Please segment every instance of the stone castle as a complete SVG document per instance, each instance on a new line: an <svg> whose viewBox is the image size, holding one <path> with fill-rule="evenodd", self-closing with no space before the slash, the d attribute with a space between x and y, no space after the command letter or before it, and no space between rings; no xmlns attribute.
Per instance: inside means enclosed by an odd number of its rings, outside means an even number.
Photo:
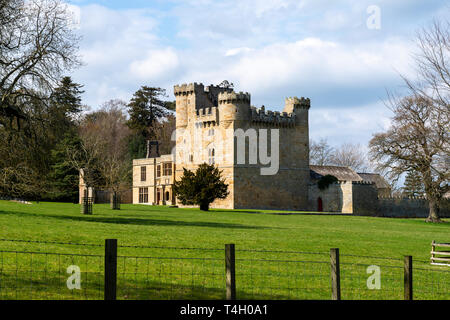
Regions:
<svg viewBox="0 0 450 320"><path fill-rule="evenodd" d="M309 132L308 115L311 104L309 98L286 97L283 112L275 112L252 106L250 93L236 92L228 86L205 86L200 83L174 85L174 94L176 98L176 146L172 155L159 155L157 144L149 143L147 158L133 160L133 203L160 205L179 205L172 191L172 185L183 173L183 168L195 170L199 164L206 162L218 166L228 185L229 196L225 199L215 201L211 207L233 209L264 209L320 211L354 213L377 215L379 197L390 198L390 187L380 175L371 173L357 173L348 167L316 166L309 166ZM328 174L335 176L339 180L324 190L318 189L317 180ZM262 170L269 168L268 159L278 153L276 174L261 175ZM260 139L265 136L269 137L266 152L252 152L257 147L261 148ZM244 153L240 152L243 143L245 146ZM260 144L252 145L251 140Z"/></svg>

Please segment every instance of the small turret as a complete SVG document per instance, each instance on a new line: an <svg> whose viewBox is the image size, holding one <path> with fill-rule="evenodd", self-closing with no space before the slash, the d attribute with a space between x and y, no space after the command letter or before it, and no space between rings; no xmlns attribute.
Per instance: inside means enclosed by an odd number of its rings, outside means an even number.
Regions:
<svg viewBox="0 0 450 320"><path fill-rule="evenodd" d="M285 106L283 110L283 112L287 112L288 114L295 115L296 121L295 119L296 124L300 124L303 123L307 124L308 122L308 111L310 107L310 99L308 98L300 97L302 98L294 97L289 97L285 99Z"/></svg>
<svg viewBox="0 0 450 320"><path fill-rule="evenodd" d="M237 93L233 91L231 92L222 92L218 94L219 112L220 122L226 121L247 120L251 120L251 112L250 105L251 97L249 93L241 92Z"/></svg>
<svg viewBox="0 0 450 320"><path fill-rule="evenodd" d="M174 93L176 100L176 128L185 128L188 122L189 116L195 113L197 102L197 96L204 94L204 85L201 83L195 83L176 85L174 87Z"/></svg>
<svg viewBox="0 0 450 320"><path fill-rule="evenodd" d="M289 97L285 99L285 106L283 111L290 113L293 113L297 108L304 109L309 109L310 107L310 99L308 98L300 97L302 98L294 97Z"/></svg>

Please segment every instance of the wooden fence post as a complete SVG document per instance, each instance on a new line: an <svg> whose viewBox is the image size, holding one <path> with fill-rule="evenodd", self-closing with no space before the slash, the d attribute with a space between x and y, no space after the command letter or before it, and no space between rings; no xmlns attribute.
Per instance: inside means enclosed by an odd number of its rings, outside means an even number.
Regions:
<svg viewBox="0 0 450 320"><path fill-rule="evenodd" d="M412 256L405 256L404 259L404 299L407 300L413 300L413 265Z"/></svg>
<svg viewBox="0 0 450 320"><path fill-rule="evenodd" d="M431 258L431 263L433 263L434 262L435 254L434 254L436 250L435 247L435 240L433 240L432 243Z"/></svg>
<svg viewBox="0 0 450 320"><path fill-rule="evenodd" d="M332 248L331 250L330 248L331 270L332 294L332 300L341 300L340 279L340 270L339 253L339 249L337 248Z"/></svg>
<svg viewBox="0 0 450 320"><path fill-rule="evenodd" d="M226 299L229 300L235 300L236 298L236 294L235 271L235 245L233 244L226 244L225 247L225 253L226 275Z"/></svg>
<svg viewBox="0 0 450 320"><path fill-rule="evenodd" d="M117 274L117 239L105 239L105 268L104 277L105 275L104 282L104 300L116 300Z"/></svg>

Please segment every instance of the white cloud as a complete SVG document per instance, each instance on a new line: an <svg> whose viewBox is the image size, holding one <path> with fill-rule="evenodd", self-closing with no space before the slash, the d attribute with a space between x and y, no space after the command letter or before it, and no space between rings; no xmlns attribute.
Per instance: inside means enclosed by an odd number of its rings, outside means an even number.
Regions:
<svg viewBox="0 0 450 320"><path fill-rule="evenodd" d="M387 129L390 125L390 121L391 113L382 102L362 106L358 108L333 108L335 107L317 109L312 106L309 114L310 134L310 138L314 140L318 140L322 138L326 138L330 144L337 146L343 142L357 143L366 146L374 133L381 132Z"/></svg>
<svg viewBox="0 0 450 320"><path fill-rule="evenodd" d="M253 50L247 47L241 47L239 48L235 48L229 49L225 52L225 56L228 57L235 56L243 53L247 53Z"/></svg>
<svg viewBox="0 0 450 320"><path fill-rule="evenodd" d="M265 104L269 109L282 110L285 96L308 96L312 99L311 116L311 134L338 138L343 140L369 138L372 132L379 131L389 123L388 116L375 110L387 109L379 102L385 95L385 88L392 89L402 83L398 73L413 76L410 55L412 44L403 33L387 26L396 26L396 21L387 21L390 14L403 12L407 1L394 5L386 1L380 2L383 18L383 29L375 34L366 28L366 9L370 1L346 1L343 5L323 0L252 0L246 1L176 0L164 13L151 9L113 10L99 5L71 6L75 12L80 12L80 31L84 37L81 47L81 53L86 64L74 76L75 81L85 85L85 101L95 107L112 98L128 99L142 85L152 85L167 88L170 95L174 84L188 82L219 83L226 78L234 83L237 90L250 91L254 105ZM411 15L400 15L406 21Z"/></svg>
<svg viewBox="0 0 450 320"><path fill-rule="evenodd" d="M240 79L242 85L265 89L269 87L281 86L296 82L308 86L316 84L341 85L350 85L359 86L365 83L366 85L395 76L395 67L402 72L408 72L409 46L394 39L379 43L364 43L351 45L322 40L317 38L308 38L297 42L273 44L263 48L246 52L243 56L231 66L231 74Z"/></svg>
<svg viewBox="0 0 450 320"><path fill-rule="evenodd" d="M160 50L151 50L147 52L146 57L142 60L133 61L130 66L131 77L132 75L140 79L153 79L151 80L160 79L163 77L166 79L174 76L173 72L177 69L179 62L178 56L173 48L167 48Z"/></svg>
<svg viewBox="0 0 450 320"><path fill-rule="evenodd" d="M328 41L317 38L307 38L293 42L274 43L258 48L230 48L204 52L188 51L178 55L185 61L184 73L174 81L217 83L224 79L232 81L237 89L252 93L253 100L260 104L279 104L285 96L300 95L308 96L321 107L331 104L352 106L370 103L378 101L385 96L385 89L402 83L398 73L412 75L410 65L410 43L396 38L391 38L378 42L363 42L351 44L334 41ZM225 55L219 53L226 51Z"/></svg>
<svg viewBox="0 0 450 320"><path fill-rule="evenodd" d="M173 68L177 60L176 52L169 47L162 47L159 43L159 38L156 31L158 23L154 14L150 15L150 10L114 10L98 5L91 5L79 7L72 5L74 9L78 8L80 15L80 32L83 37L80 48L80 54L85 65L74 73L74 80L85 85L84 101L95 108L105 101L114 98L128 100L135 91L146 81L152 82L157 80L167 70ZM152 64L152 58L157 59Z"/></svg>
<svg viewBox="0 0 450 320"><path fill-rule="evenodd" d="M66 4L68 11L71 16L72 19L71 24L74 29L80 29L81 25L81 11L79 7L74 5L68 4Z"/></svg>

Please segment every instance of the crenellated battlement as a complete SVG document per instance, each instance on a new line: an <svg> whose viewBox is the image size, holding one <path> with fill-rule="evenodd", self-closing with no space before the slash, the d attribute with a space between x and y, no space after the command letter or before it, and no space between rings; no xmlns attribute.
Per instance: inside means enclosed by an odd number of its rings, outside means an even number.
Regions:
<svg viewBox="0 0 450 320"><path fill-rule="evenodd" d="M203 107L205 108L200 108L196 110L196 121L200 121L204 123L214 124L218 123L218 116L219 114L218 107Z"/></svg>
<svg viewBox="0 0 450 320"><path fill-rule="evenodd" d="M375 185L375 182L369 181L352 181L352 184L359 185Z"/></svg>
<svg viewBox="0 0 450 320"><path fill-rule="evenodd" d="M221 92L218 94L218 98L219 104L228 104L233 103L242 102L250 104L251 99L251 95L247 92L239 92L237 93L233 91L229 92Z"/></svg>
<svg viewBox="0 0 450 320"><path fill-rule="evenodd" d="M427 200L427 198L423 196L407 196L409 197L401 196L381 196L381 195L377 197L379 198L377 199L382 200Z"/></svg>
<svg viewBox="0 0 450 320"><path fill-rule="evenodd" d="M251 119L253 122L270 123L281 125L292 126L290 125L295 125L295 121L296 115L294 114L290 114L286 112L277 112L279 111L274 112L269 110L266 111L264 106L258 109L255 107L251 107Z"/></svg>
<svg viewBox="0 0 450 320"><path fill-rule="evenodd" d="M204 90L204 85L201 83L197 83L196 82L187 84L186 83L179 85L175 85L174 88L174 94L175 96L182 95L187 95L192 94L195 92L203 92Z"/></svg>
<svg viewBox="0 0 450 320"><path fill-rule="evenodd" d="M307 115L310 104L310 99L302 97L290 97L286 98L286 104L282 112L266 110L263 105L259 110L251 105L251 95L247 92L237 92L233 90L232 86L220 85L212 85L206 86L201 83L195 83L183 84L174 86L174 93L177 98L177 127L184 127L188 125L190 116L196 120L209 124L213 123L220 124L227 126L233 121L250 122L260 125L264 125L288 127L299 127L307 125L308 120Z"/></svg>
<svg viewBox="0 0 450 320"><path fill-rule="evenodd" d="M218 110L217 112L218 108L216 107L203 107L205 108L200 108L196 110L196 115L201 117L202 116L214 115L217 114Z"/></svg>
<svg viewBox="0 0 450 320"><path fill-rule="evenodd" d="M310 99L308 98L300 97L302 98L294 97L287 97L285 100L285 105L293 105L295 109L296 108L304 108L309 109L310 107Z"/></svg>

